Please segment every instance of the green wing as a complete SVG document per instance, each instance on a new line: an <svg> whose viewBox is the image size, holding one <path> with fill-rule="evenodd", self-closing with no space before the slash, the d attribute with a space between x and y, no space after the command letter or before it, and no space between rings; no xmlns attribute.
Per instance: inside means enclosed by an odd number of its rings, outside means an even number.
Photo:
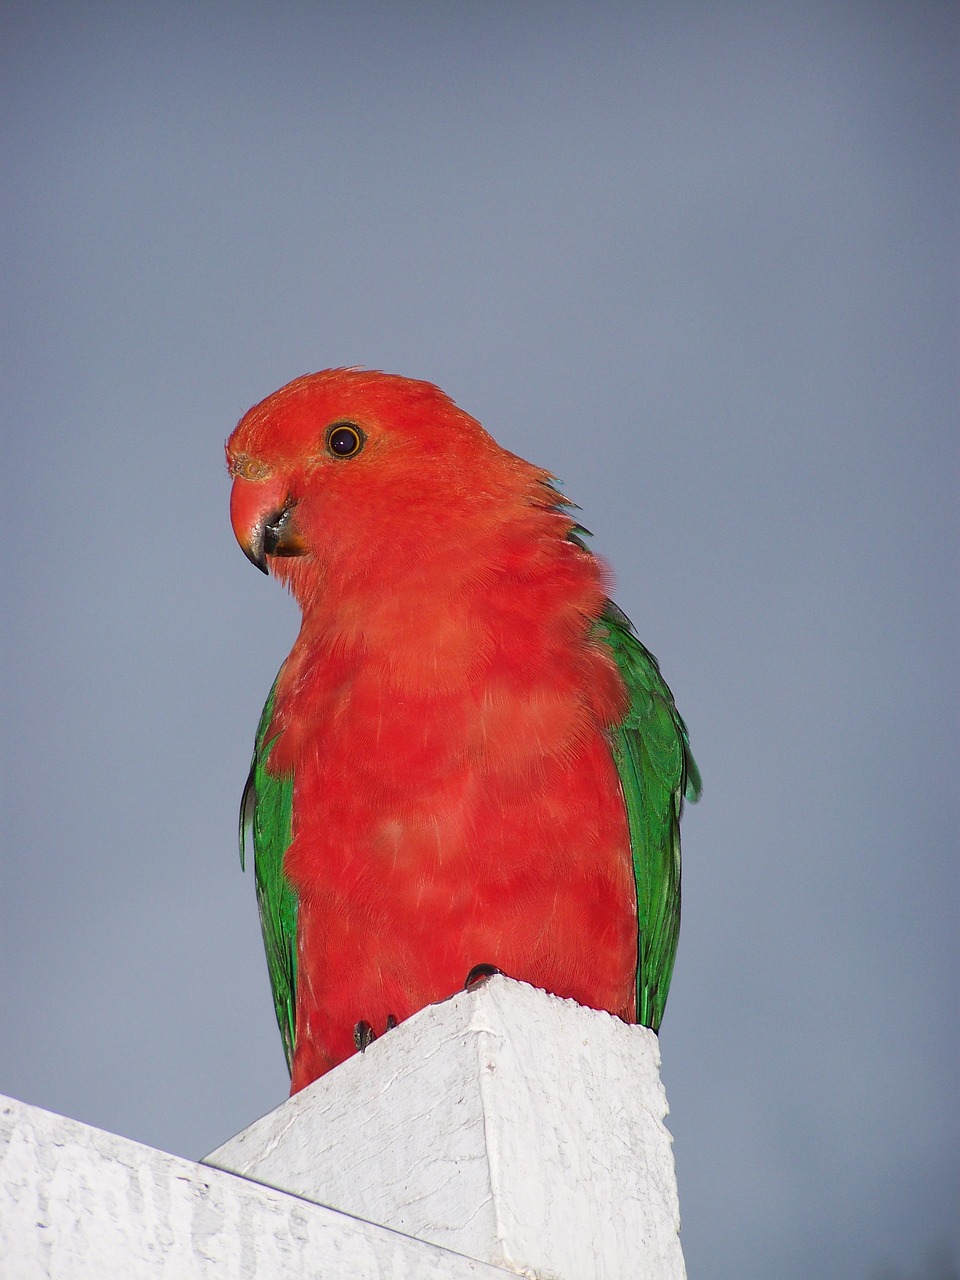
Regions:
<svg viewBox="0 0 960 1280"><path fill-rule="evenodd" d="M265 740L271 722L276 688L275 682L262 713L258 728L252 764L241 802L240 825L240 847L241 867L245 865L246 852L252 838L257 899L275 1009L288 1067L292 1064L295 1024L297 897L283 873L283 857L291 841L292 777L278 778L267 771L266 765L276 738Z"/></svg>
<svg viewBox="0 0 960 1280"><path fill-rule="evenodd" d="M637 1021L658 1031L670 985L679 931L680 909L680 818L684 798L695 802L701 791L700 775L690 752L687 731L654 657L636 638L630 620L610 601L596 632L609 646L628 690L631 703L621 723L612 731L611 742L626 804L637 889L638 929Z"/></svg>

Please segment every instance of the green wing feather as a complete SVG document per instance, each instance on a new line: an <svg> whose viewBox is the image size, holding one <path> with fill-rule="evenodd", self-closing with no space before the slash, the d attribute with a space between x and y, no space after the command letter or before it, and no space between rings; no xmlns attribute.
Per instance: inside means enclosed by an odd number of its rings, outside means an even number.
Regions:
<svg viewBox="0 0 960 1280"><path fill-rule="evenodd" d="M267 771L266 766L276 738L266 740L272 718L276 681L265 704L258 727L252 764L241 802L240 829L240 855L243 868L247 849L252 840L257 899L275 1009L288 1067L292 1064L295 1024L295 1000L297 975L296 942L298 899L283 872L283 858L290 844L293 789L292 777L277 777Z"/></svg>
<svg viewBox="0 0 960 1280"><path fill-rule="evenodd" d="M629 693L630 705L621 723L611 731L611 742L626 805L637 889L638 933L637 1022L659 1030L672 974L680 922L680 818L684 799L695 801L701 793L701 777L690 752L687 731L654 657L635 636L630 620L610 601L597 628L597 636L608 644Z"/></svg>

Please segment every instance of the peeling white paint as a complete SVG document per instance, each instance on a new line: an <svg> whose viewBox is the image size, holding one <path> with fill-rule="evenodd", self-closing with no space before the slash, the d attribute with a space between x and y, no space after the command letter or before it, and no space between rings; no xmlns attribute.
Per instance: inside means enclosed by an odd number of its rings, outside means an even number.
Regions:
<svg viewBox="0 0 960 1280"><path fill-rule="evenodd" d="M374 1225L27 1105L0 1097L0 1276L5 1280L308 1280L492 1280L504 1272Z"/></svg>
<svg viewBox="0 0 960 1280"><path fill-rule="evenodd" d="M668 1107L659 1074L659 1043L652 1032L497 976L476 988L423 1011L251 1126L206 1158L208 1163L468 1255L543 1280L622 1280L627 1277L685 1280L679 1236L679 1213L671 1138L663 1122Z"/></svg>

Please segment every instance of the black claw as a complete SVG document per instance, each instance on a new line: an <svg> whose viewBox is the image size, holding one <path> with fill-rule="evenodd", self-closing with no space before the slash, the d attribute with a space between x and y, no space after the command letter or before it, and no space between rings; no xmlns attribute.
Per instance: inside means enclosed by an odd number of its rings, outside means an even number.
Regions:
<svg viewBox="0 0 960 1280"><path fill-rule="evenodd" d="M388 1031L395 1028L398 1024L398 1020L393 1014L389 1014L386 1019L385 1030Z"/></svg>
<svg viewBox="0 0 960 1280"><path fill-rule="evenodd" d="M474 966L467 975L464 985L464 990L469 990L473 987L481 983L490 977L501 974L502 971L494 965L487 963L481 963Z"/></svg>
<svg viewBox="0 0 960 1280"><path fill-rule="evenodd" d="M368 1022L362 1020L355 1023L354 1034L354 1038L357 1049L362 1053L365 1052L366 1048L376 1039L376 1035L371 1026Z"/></svg>

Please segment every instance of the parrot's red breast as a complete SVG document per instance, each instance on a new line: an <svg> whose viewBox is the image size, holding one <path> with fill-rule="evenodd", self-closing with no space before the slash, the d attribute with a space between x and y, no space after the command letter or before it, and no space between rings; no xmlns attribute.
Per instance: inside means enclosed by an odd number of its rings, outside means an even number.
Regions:
<svg viewBox="0 0 960 1280"><path fill-rule="evenodd" d="M248 555L290 586L302 608L302 628L277 680L269 729L268 774L292 780L290 835L281 870L297 899L295 1027L291 1088L296 1091L355 1051L355 1027L364 1020L376 1035L421 1007L460 990L469 971L480 963L630 1021L636 1016L637 903L628 824L607 730L623 715L627 698L615 661L593 632L606 600L601 563L569 537L574 525L548 474L499 447L480 425L431 385L373 372L334 370L298 379L250 410L228 441L234 530Z"/></svg>

